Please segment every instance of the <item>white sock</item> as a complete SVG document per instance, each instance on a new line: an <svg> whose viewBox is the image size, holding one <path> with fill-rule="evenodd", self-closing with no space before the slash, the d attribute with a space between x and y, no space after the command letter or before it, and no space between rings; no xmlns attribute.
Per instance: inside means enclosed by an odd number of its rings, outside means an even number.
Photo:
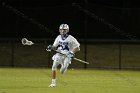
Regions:
<svg viewBox="0 0 140 93"><path fill-rule="evenodd" d="M52 84L56 84L56 79L52 79Z"/></svg>

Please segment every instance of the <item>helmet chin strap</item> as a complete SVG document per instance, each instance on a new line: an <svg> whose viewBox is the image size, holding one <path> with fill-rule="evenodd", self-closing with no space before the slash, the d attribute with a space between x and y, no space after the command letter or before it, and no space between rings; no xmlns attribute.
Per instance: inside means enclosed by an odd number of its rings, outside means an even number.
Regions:
<svg viewBox="0 0 140 93"><path fill-rule="evenodd" d="M68 34L60 34L63 41L64 40L68 37Z"/></svg>

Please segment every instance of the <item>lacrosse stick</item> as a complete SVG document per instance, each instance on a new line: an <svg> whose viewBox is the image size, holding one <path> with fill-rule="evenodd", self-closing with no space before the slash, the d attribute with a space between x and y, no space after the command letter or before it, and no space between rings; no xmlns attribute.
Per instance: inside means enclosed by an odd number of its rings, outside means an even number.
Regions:
<svg viewBox="0 0 140 93"><path fill-rule="evenodd" d="M22 40L21 40L23 45L33 45L34 43L33 42L26 39L27 38L22 38Z"/></svg>
<svg viewBox="0 0 140 93"><path fill-rule="evenodd" d="M89 62L84 61L75 57L72 57L73 59L86 64L89 64ZM54 52L59 53L66 56L66 54L64 54L56 50L53 50ZM49 49L45 49L49 52L51 52L51 50Z"/></svg>
<svg viewBox="0 0 140 93"><path fill-rule="evenodd" d="M25 45L33 45L34 43L33 42L26 39L27 38L22 38L22 44ZM84 61L75 57L72 57L73 59L83 63L89 64L89 62ZM58 51L54 50L53 49L54 52L59 53L66 56L66 54L64 54ZM51 50L49 49L45 49L49 52L51 52Z"/></svg>

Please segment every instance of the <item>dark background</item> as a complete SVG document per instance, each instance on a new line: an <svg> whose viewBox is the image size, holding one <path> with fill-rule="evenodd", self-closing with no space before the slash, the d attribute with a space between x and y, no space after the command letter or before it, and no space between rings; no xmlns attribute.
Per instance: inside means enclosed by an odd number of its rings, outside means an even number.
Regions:
<svg viewBox="0 0 140 93"><path fill-rule="evenodd" d="M75 0L0 0L0 53L1 57L0 62L0 66L19 67L52 67L52 62L51 58L53 54L46 52L46 49L49 44L51 44L59 33L59 28L60 24L65 23L69 24L70 30L70 34L74 36L78 40L80 44L80 52L75 56L78 58L86 61L90 63L90 65L83 64L74 61L71 67L88 68L112 68L125 69L129 68L136 69L140 69L140 57L139 59L140 51L140 31L140 4L135 0ZM36 43L32 46L23 46L20 40L24 37Z"/></svg>
<svg viewBox="0 0 140 93"><path fill-rule="evenodd" d="M116 40L120 39L135 40L133 39L139 40L140 34L140 7L138 1L132 0L134 1L128 0L0 0L0 38L20 38L24 37L37 38L54 38L59 34L58 29L60 24L63 23L67 23L70 27L70 34L71 34L76 37L82 39L109 39Z"/></svg>

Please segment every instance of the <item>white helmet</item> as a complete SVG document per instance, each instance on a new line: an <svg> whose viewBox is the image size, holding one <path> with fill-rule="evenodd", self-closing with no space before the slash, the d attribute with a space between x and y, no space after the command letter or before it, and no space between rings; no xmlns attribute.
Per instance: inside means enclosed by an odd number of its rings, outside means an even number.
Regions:
<svg viewBox="0 0 140 93"><path fill-rule="evenodd" d="M68 32L69 32L69 26L66 24L61 24L59 28L60 35L63 37L66 37Z"/></svg>
<svg viewBox="0 0 140 93"><path fill-rule="evenodd" d="M69 26L66 24L61 24L59 28L60 31L61 29L69 31Z"/></svg>

